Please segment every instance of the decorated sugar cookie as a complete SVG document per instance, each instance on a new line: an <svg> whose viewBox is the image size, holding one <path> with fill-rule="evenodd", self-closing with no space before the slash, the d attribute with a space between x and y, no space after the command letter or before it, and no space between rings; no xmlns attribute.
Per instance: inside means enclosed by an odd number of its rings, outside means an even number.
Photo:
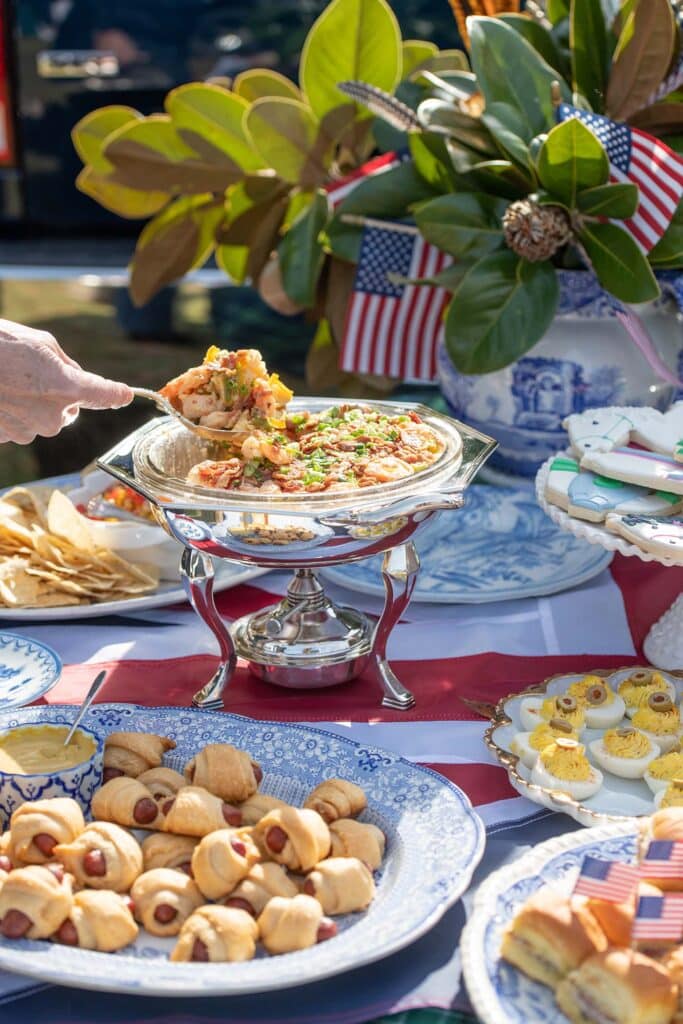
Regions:
<svg viewBox="0 0 683 1024"><path fill-rule="evenodd" d="M683 401L675 403L665 414L653 408L629 407L608 407L589 410L583 413L569 416L564 422L573 452L580 456L586 452L607 452L627 445L631 442L654 452L673 457L679 461L683 461Z"/></svg>
<svg viewBox="0 0 683 1024"><path fill-rule="evenodd" d="M683 465L671 457L637 448L625 447L606 451L586 451L580 461L581 467L605 477L657 491L664 491L683 496Z"/></svg>
<svg viewBox="0 0 683 1024"><path fill-rule="evenodd" d="M678 512L683 506L683 498L670 493L659 492L614 480L581 468L578 461L568 456L558 455L551 464L545 491L548 501L566 510L571 516L597 522L602 521L609 512L628 513L665 516Z"/></svg>
<svg viewBox="0 0 683 1024"><path fill-rule="evenodd" d="M606 519L607 527L642 549L658 557L662 557L683 564L683 519L635 515L623 515L609 514Z"/></svg>

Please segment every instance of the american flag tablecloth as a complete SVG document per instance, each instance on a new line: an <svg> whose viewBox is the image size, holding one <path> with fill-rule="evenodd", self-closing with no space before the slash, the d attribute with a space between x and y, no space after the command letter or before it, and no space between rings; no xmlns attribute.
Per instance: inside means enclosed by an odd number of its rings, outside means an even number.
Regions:
<svg viewBox="0 0 683 1024"><path fill-rule="evenodd" d="M642 660L642 642L650 626L682 590L683 572L617 556L610 569L578 589L549 597L496 604L448 606L412 604L392 637L389 653L396 672L416 694L417 707L406 713L381 709L376 687L364 678L327 690L309 692L280 689L259 681L240 667L226 695L226 710L264 720L313 722L357 740L390 749L441 772L468 793L487 826L489 840L486 858L476 875L479 881L499 863L552 834L575 827L568 819L547 813L516 794L482 742L486 723L462 698L488 703L558 672L621 667ZM52 645L66 663L61 681L45 698L51 703L80 702L99 667L109 672L97 700L184 706L216 667L213 638L187 605L121 616L10 628ZM428 1006L448 1008L468 1005L460 984L457 938L466 912L460 903L416 946L369 969L356 985L342 979L296 990L296 1013L289 995L287 1009L278 1014L271 1001L218 1001L224 1009L194 1008L197 1020L217 1020L230 1002L230 1020L349 1022L368 1020L388 1011ZM178 1019L168 1007L165 1014L146 1000L124 1003L119 999L52 989L57 995L28 997L6 1009L30 1023L53 1000L87 1006L82 1014L55 1016L50 1019L87 1020L96 1000L107 1011L102 1020ZM285 592L287 574L272 573L218 596L218 607L227 620L266 606ZM330 596L375 615L381 601L329 586Z"/></svg>

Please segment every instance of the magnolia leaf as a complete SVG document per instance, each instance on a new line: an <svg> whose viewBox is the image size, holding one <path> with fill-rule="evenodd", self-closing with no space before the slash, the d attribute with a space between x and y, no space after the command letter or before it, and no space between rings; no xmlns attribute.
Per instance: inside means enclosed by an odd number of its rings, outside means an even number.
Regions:
<svg viewBox="0 0 683 1024"><path fill-rule="evenodd" d="M524 131L523 139L528 142L536 135L548 129L556 121L550 88L557 80L557 74L515 30L499 19L486 17L474 17L469 20L472 65L488 107L495 102L509 103L518 112ZM560 92L565 102L571 102L571 94L565 82L560 80Z"/></svg>
<svg viewBox="0 0 683 1024"><path fill-rule="evenodd" d="M131 188L149 191L167 191L171 193L201 194L205 192L221 192L243 176L243 170L226 155L222 165L202 160L180 137L169 117L162 115L152 115L142 120L125 125L110 136L104 148L104 155L114 168L111 178L114 182Z"/></svg>
<svg viewBox="0 0 683 1024"><path fill-rule="evenodd" d="M463 374L481 374L501 369L518 359L538 342L550 326L556 311L559 289L556 272L549 262L532 263L522 260L508 249L488 254L472 266L455 292L446 317L445 340L447 351L456 368Z"/></svg>
<svg viewBox="0 0 683 1024"><path fill-rule="evenodd" d="M639 0L625 21L613 60L607 89L606 110L610 117L625 121L646 105L648 99L667 73L676 44L677 28L674 14L669 0Z"/></svg>
<svg viewBox="0 0 683 1024"><path fill-rule="evenodd" d="M231 246L217 243L214 255L218 267L236 284L243 284L247 276L247 261L249 252L247 246Z"/></svg>
<svg viewBox="0 0 683 1024"><path fill-rule="evenodd" d="M569 17L570 9L570 0L547 0L546 7L546 13L553 26L564 19Z"/></svg>
<svg viewBox="0 0 683 1024"><path fill-rule="evenodd" d="M663 266L677 268L683 266L683 203L679 203L673 218L666 231L648 255L649 262L659 267Z"/></svg>
<svg viewBox="0 0 683 1024"><path fill-rule="evenodd" d="M589 188L579 193L577 197L577 207L582 213L597 216L619 219L627 219L634 215L638 206L639 196L637 185L629 183L615 183Z"/></svg>
<svg viewBox="0 0 683 1024"><path fill-rule="evenodd" d="M604 104L609 57L606 24L600 0L571 0L570 19L570 48L572 68L572 82L574 91L584 96L593 110L600 111L604 110Z"/></svg>
<svg viewBox="0 0 683 1024"><path fill-rule="evenodd" d="M212 145L226 154L245 171L253 171L263 166L263 162L255 151L243 127L244 116L249 107L247 100L218 86L207 83L191 83L174 89L165 98L165 108L176 128L189 129L208 140Z"/></svg>
<svg viewBox="0 0 683 1024"><path fill-rule="evenodd" d="M401 37L397 20L386 0L332 0L315 22L309 32L303 47L300 64L300 85L314 113L320 118L345 101L337 86L338 81L362 81L391 93L401 79ZM367 117L367 112L360 109L359 115Z"/></svg>
<svg viewBox="0 0 683 1024"><path fill-rule="evenodd" d="M363 232L362 224L349 224L337 218L330 221L324 232L323 243L325 251L341 261L352 264L357 264L360 256Z"/></svg>
<svg viewBox="0 0 683 1024"><path fill-rule="evenodd" d="M672 133L683 133L683 103L672 103L667 101L655 104L632 115L629 119L630 124L658 137ZM671 140L667 138L667 143L671 144Z"/></svg>
<svg viewBox="0 0 683 1024"><path fill-rule="evenodd" d="M402 44L402 77L405 79L414 71L435 55L438 51L437 45L431 42L419 40L405 40Z"/></svg>
<svg viewBox="0 0 683 1024"><path fill-rule="evenodd" d="M161 192L134 190L110 181L107 177L97 173L92 166L87 166L81 171L76 180L76 185L79 190L112 212L128 219L145 219L157 213L172 198L170 194Z"/></svg>
<svg viewBox="0 0 683 1024"><path fill-rule="evenodd" d="M498 196L514 199L528 195L534 184L531 178L520 171L519 167L507 160L490 160L480 162L473 165L465 180L472 183L472 187L478 191L486 191Z"/></svg>
<svg viewBox="0 0 683 1024"><path fill-rule="evenodd" d="M351 214L381 219L394 219L406 216L413 204L433 196L433 191L416 171L411 162L406 161L382 173L368 176L342 200L336 211L336 218Z"/></svg>
<svg viewBox="0 0 683 1024"><path fill-rule="evenodd" d="M524 138L525 127L517 109L509 104L498 101L490 104L487 108L481 119L503 152L523 168L526 175L533 173L528 145Z"/></svg>
<svg viewBox="0 0 683 1024"><path fill-rule="evenodd" d="M570 74L569 63L566 56L561 50L551 32L538 21L526 15L504 13L499 15L499 19L510 26L527 40L530 44L543 58L549 66L553 68L564 78L568 78Z"/></svg>
<svg viewBox="0 0 683 1024"><path fill-rule="evenodd" d="M428 133L412 133L409 138L409 146L413 165L419 176L432 188L439 192L450 192L454 191L458 182L444 139Z"/></svg>
<svg viewBox="0 0 683 1024"><path fill-rule="evenodd" d="M270 216L270 212L274 206L281 210L289 204L289 188L281 184L267 193L254 198L250 196L244 181L229 192L226 215L216 233L216 239L219 244L250 247L259 230L261 222ZM284 211L278 223L279 225L284 217ZM273 215L271 220L277 218Z"/></svg>
<svg viewBox="0 0 683 1024"><path fill-rule="evenodd" d="M113 132L134 121L141 121L143 118L141 114L132 108L125 106L112 105L92 111L80 120L73 128L71 134L72 141L79 156L85 165L89 165L99 175L106 174L113 168L102 152L105 142Z"/></svg>
<svg viewBox="0 0 683 1024"><path fill-rule="evenodd" d="M318 140L319 124L311 109L301 101L279 98L257 100L248 111L245 122L254 145L264 160L286 181L300 184L305 188L324 182L326 175L326 160L314 160L313 154Z"/></svg>
<svg viewBox="0 0 683 1024"><path fill-rule="evenodd" d="M624 228L612 223L591 222L583 224L578 236L589 258L595 273L603 287L617 298L628 303L638 303L653 300L661 293L651 267L632 236Z"/></svg>
<svg viewBox="0 0 683 1024"><path fill-rule="evenodd" d="M278 72L268 69L249 69L237 75L232 87L235 94L250 103L262 98L271 98L277 96L298 100L303 100L301 92L296 85L283 75Z"/></svg>
<svg viewBox="0 0 683 1024"><path fill-rule="evenodd" d="M320 236L328 218L328 202L325 192L317 192L313 201L291 226L280 243L278 250L283 287L289 298L296 304L310 308L315 304L317 286L324 259L323 245Z"/></svg>
<svg viewBox="0 0 683 1024"><path fill-rule="evenodd" d="M205 262L214 247L215 228L224 215L223 201L210 195L179 198L168 205L165 209L146 225L138 239L131 266L130 293L136 306L144 305L164 286L178 279Z"/></svg>
<svg viewBox="0 0 683 1024"><path fill-rule="evenodd" d="M416 223L423 237L429 242L460 259L472 261L499 247L503 241L502 217L508 205L507 200L481 193L467 193L463 192L438 197L416 207L414 214Z"/></svg>
<svg viewBox="0 0 683 1024"><path fill-rule="evenodd" d="M575 207L578 192L605 184L609 177L609 162L606 151L594 133L575 116L553 127L539 151L537 162L538 175L542 185L570 208Z"/></svg>
<svg viewBox="0 0 683 1024"><path fill-rule="evenodd" d="M447 136L479 152L484 156L492 156L497 155L496 147L487 128L481 119L472 117L463 113L451 102L438 99L428 99L419 104L417 113L420 123L425 131Z"/></svg>
<svg viewBox="0 0 683 1024"><path fill-rule="evenodd" d="M454 49L448 50L440 50L423 63L421 70L431 71L437 74L441 74L449 72L469 72L470 69L466 54L462 50Z"/></svg>
<svg viewBox="0 0 683 1024"><path fill-rule="evenodd" d="M297 191L293 193L290 192L288 208L283 223L283 231L287 231L303 212L308 209L316 197L317 192L303 191Z"/></svg>

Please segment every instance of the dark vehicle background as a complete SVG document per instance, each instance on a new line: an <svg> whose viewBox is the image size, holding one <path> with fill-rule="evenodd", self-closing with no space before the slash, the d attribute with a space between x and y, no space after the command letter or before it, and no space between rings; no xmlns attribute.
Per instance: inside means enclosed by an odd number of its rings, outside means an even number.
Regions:
<svg viewBox="0 0 683 1024"><path fill-rule="evenodd" d="M88 112L109 102L130 105L145 113L161 109L165 93L179 83L219 76L230 78L249 67L271 67L295 78L301 44L312 22L326 5L325 0L0 0L3 59L0 63L0 122L0 220L21 232L130 234L136 230L74 189L74 180L81 166L68 139L73 124ZM457 28L447 0L391 0L405 38L428 38L445 48L458 45Z"/></svg>

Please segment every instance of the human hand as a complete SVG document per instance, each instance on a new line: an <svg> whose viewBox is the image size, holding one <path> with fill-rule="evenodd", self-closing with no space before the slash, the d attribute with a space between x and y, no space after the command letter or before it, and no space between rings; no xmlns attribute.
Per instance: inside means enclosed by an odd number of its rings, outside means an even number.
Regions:
<svg viewBox="0 0 683 1024"><path fill-rule="evenodd" d="M30 443L36 436L52 437L76 418L80 407L94 409L115 409L130 404L134 395L128 386L85 371L64 352L51 334L8 321L0 319L0 442Z"/></svg>

